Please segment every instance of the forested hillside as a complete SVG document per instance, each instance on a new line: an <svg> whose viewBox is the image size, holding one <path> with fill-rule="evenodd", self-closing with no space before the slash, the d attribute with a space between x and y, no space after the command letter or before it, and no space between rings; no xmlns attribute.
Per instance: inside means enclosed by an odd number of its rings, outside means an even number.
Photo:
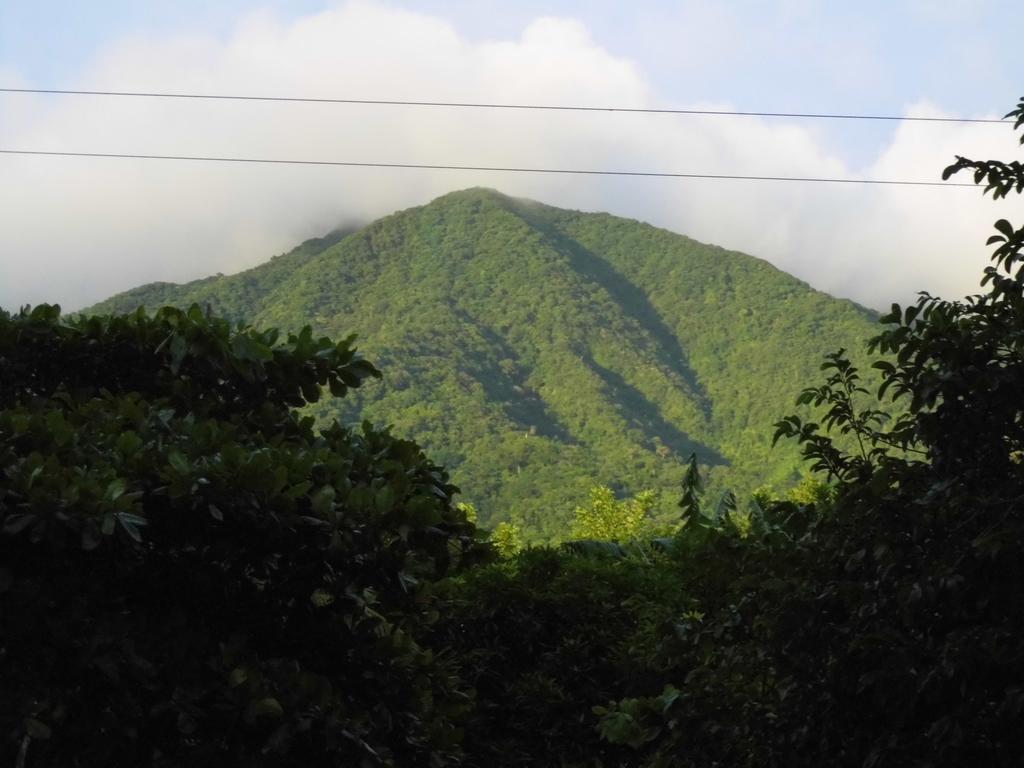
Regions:
<svg viewBox="0 0 1024 768"><path fill-rule="evenodd" d="M315 331L335 336L358 334L360 348L385 374L345 402L316 405L317 416L393 424L397 433L412 436L453 472L454 479L488 524L511 518L536 539L564 537L573 508L598 484L610 484L623 496L654 489L662 516L670 516L689 454L695 452L715 486L747 491L766 483L782 489L799 477L795 447L770 448L771 424L789 409L794 392L815 376L823 353L840 346L859 350L875 329L872 313L848 301L835 300L756 258L708 245L630 219L560 209L482 189L469 189L393 215L357 231L314 240L242 274L209 278L184 285L153 284L124 293L90 310L107 312L199 303L221 316L291 330L311 322Z"/></svg>

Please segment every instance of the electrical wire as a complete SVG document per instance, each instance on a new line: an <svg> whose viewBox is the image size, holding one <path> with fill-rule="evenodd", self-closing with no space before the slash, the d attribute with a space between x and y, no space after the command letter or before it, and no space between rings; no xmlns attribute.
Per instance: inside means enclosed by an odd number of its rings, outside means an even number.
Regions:
<svg viewBox="0 0 1024 768"><path fill-rule="evenodd" d="M156 92L17 88L0 88L0 93L65 95L148 98L245 101L313 103L388 106L489 109L552 111L606 112L701 116L758 117L802 119L901 121L944 123L1001 124L1005 120L995 119L825 113L773 112L686 109L560 105L520 104L473 102L417 101L410 100L333 98Z"/></svg>
<svg viewBox="0 0 1024 768"><path fill-rule="evenodd" d="M210 156L114 153L4 149L0 148L0 154L11 155L59 157L102 158L202 162L344 167L496 172L519 173L695 179L851 184L944 187L975 187L975 184L955 182L840 178L671 172L602 170L598 169L576 169L407 163L285 159Z"/></svg>

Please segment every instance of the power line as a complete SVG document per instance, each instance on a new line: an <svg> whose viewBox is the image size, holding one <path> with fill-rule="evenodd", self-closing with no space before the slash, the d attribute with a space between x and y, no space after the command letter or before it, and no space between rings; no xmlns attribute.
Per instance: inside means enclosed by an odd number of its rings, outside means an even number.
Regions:
<svg viewBox="0 0 1024 768"><path fill-rule="evenodd" d="M106 158L179 161L317 166L465 171L636 177L737 180L750 181L766 181L942 187L974 187L974 184L953 182L782 176L743 175L670 172L624 171L589 169L571 169L403 163L283 159L232 157L55 151L0 149L0 154L60 157Z"/></svg>
<svg viewBox="0 0 1024 768"><path fill-rule="evenodd" d="M0 88L0 93L43 94L118 97L281 102L423 107L592 112L610 112L702 116L762 117L777 118L849 120L898 121L952 123L1002 124L1004 120L996 119L848 114L779 112L617 107L461 102L298 97L154 92L11 88Z"/></svg>

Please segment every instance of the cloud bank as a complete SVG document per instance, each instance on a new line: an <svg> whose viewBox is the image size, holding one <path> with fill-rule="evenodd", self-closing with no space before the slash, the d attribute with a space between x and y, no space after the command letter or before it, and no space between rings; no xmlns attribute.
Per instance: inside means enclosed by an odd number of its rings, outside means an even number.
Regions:
<svg viewBox="0 0 1024 768"><path fill-rule="evenodd" d="M667 179L0 156L0 307L50 301L72 310L147 281L180 281L250 267L344 221L371 219L463 187L482 185L555 205L624 215L761 257L823 290L877 307L911 299L918 289L952 297L974 292L988 253L983 244L993 220L1011 214L1015 201L994 203L969 189ZM58 97L4 96L0 113L0 147L16 149L793 176L934 180L955 155L1009 158L1019 150L1008 126L899 123L885 149L863 167L852 167L814 124L750 118L711 118L613 113L531 112L315 104ZM228 37L125 38L108 49L68 87L317 97L729 108L728 104L665 104L636 65L597 46L583 25L570 19L536 18L516 39L470 42L444 19L356 1L288 22L265 13L248 16ZM936 106L908 102L907 113L941 116ZM18 85L13 72L3 82Z"/></svg>

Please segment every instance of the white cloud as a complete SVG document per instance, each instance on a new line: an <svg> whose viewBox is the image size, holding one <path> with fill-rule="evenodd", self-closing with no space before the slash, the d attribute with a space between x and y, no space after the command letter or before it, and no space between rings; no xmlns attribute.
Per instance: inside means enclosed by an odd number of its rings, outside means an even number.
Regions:
<svg viewBox="0 0 1024 768"><path fill-rule="evenodd" d="M1 158L0 307L53 300L75 308L146 281L188 279L250 266L344 220L372 218L458 188L480 184L567 207L608 210L758 255L830 292L875 305L909 298L918 287L953 296L973 291L984 262L987 224L1005 212L972 190L357 169L8 156ZM396 162L841 177L856 176L812 126L746 118L694 118L632 114L423 109L316 104L5 96L0 117L0 144L10 148ZM658 105L658 98L636 66L599 48L578 21L538 18L517 39L470 43L442 19L359 1L288 23L266 14L251 15L225 40L196 36L121 40L81 74L78 86L94 89L573 104ZM1017 148L1008 128L906 123L897 128L887 149L861 173L865 178L934 179L955 153L1010 157ZM911 104L907 112L933 110L927 104Z"/></svg>

